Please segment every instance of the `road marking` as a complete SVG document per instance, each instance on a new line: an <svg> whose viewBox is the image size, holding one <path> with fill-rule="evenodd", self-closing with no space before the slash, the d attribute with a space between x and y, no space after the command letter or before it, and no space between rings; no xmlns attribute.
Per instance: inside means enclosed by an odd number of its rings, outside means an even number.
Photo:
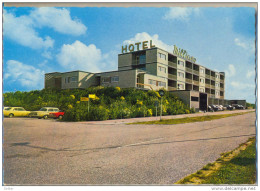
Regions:
<svg viewBox="0 0 260 191"><path fill-rule="evenodd" d="M156 138L158 139L154 139L147 141L136 143L131 144L118 147L117 148L127 147L132 146L140 145L140 144L152 142L158 140L165 139L163 138Z"/></svg>

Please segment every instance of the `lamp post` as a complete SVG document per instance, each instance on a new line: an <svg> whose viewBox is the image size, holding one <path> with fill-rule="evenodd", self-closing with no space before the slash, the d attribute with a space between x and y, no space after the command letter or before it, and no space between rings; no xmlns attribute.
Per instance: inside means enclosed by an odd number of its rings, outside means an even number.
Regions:
<svg viewBox="0 0 260 191"><path fill-rule="evenodd" d="M160 115L160 119L161 121L162 113L162 99L164 95L164 90L159 90L159 94L161 97L161 108Z"/></svg>

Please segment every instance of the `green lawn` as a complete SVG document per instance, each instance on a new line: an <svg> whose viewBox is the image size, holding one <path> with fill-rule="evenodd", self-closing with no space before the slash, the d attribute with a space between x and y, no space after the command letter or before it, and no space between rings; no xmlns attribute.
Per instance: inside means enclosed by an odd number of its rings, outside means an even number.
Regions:
<svg viewBox="0 0 260 191"><path fill-rule="evenodd" d="M222 167L218 170L206 178L202 183L205 184L252 184L256 183L256 149L255 140L254 138L254 142L243 151L241 151L239 155L235 157L231 160L227 162L224 162Z"/></svg>
<svg viewBox="0 0 260 191"><path fill-rule="evenodd" d="M218 119L229 117L240 115L242 115L248 113L253 112L255 111L252 111L248 112L244 112L229 114L211 115L206 116L194 117L179 118L175 119L160 120L154 121L141 122L129 123L130 124L173 124L190 123L197 122L208 121Z"/></svg>
<svg viewBox="0 0 260 191"><path fill-rule="evenodd" d="M202 169L195 173L186 177L180 181L177 182L177 184L191 184L196 183L191 180L197 179L198 184L256 184L256 151L255 138L250 138L254 142L244 150L240 151L238 155L234 157L229 160L224 160L231 152L226 153L214 163L209 164L203 167ZM217 170L213 170L216 163L221 165ZM208 175L204 175L211 171L212 173Z"/></svg>

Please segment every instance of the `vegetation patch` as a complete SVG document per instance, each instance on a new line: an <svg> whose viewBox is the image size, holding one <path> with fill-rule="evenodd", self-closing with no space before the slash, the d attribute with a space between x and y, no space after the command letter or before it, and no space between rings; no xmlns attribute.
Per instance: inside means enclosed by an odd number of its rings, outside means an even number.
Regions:
<svg viewBox="0 0 260 191"><path fill-rule="evenodd" d="M4 93L3 95L4 99L4 106L10 106L23 107L27 110L32 111L38 110L42 107L57 107L66 112L62 120L69 121L86 121L130 118L156 116L156 113L159 113L159 105L154 103L160 103L160 96L158 92L152 90L144 91L133 88L126 88L122 89L119 87L99 87L93 87L85 89L71 89L65 90L45 89L40 91L38 90L27 92L20 92L20 91ZM166 91L162 103L162 115L172 115L193 113L195 111L186 105L179 99ZM89 110L88 112L88 101L80 101L82 97L88 97L89 94L95 94L95 99L91 99Z"/></svg>
<svg viewBox="0 0 260 191"><path fill-rule="evenodd" d="M240 115L242 115L248 113L254 112L255 111L250 111L248 112L244 112L228 114L212 115L203 116L195 117L189 117L173 119L160 120L154 121L141 122L129 123L130 124L169 124L167 125L174 124L190 123L197 122L210 121L212 120L224 118L229 117Z"/></svg>
<svg viewBox="0 0 260 191"><path fill-rule="evenodd" d="M256 184L256 152L255 137L250 139L245 143L241 144L238 148L232 151L222 154L222 156L213 163L209 163L200 170L195 173L188 176L182 179L174 184Z"/></svg>

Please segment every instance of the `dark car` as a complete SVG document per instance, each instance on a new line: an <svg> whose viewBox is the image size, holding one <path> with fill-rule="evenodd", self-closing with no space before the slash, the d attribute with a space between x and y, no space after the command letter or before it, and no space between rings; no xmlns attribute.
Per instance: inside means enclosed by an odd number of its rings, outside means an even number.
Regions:
<svg viewBox="0 0 260 191"><path fill-rule="evenodd" d="M227 108L227 110L233 110L233 106L229 105L225 105L223 106Z"/></svg>
<svg viewBox="0 0 260 191"><path fill-rule="evenodd" d="M236 104L231 105L236 108L234 109L244 109L244 107L242 105Z"/></svg>
<svg viewBox="0 0 260 191"><path fill-rule="evenodd" d="M213 111L218 111L220 109L215 105L209 105L208 107L208 111L215 112Z"/></svg>

